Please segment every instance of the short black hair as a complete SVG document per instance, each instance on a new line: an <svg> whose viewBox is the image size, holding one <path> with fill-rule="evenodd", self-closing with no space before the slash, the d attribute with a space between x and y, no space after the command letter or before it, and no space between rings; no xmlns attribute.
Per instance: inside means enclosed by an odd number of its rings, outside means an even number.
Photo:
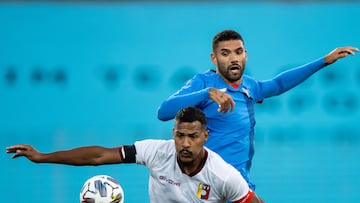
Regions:
<svg viewBox="0 0 360 203"><path fill-rule="evenodd" d="M219 42L233 40L241 40L244 44L244 41L241 35L237 32L233 30L223 30L214 36L212 44L213 53L216 49L219 43Z"/></svg>
<svg viewBox="0 0 360 203"><path fill-rule="evenodd" d="M195 107L189 106L178 111L177 115L176 113L175 121L180 122L191 122L198 121L204 126L206 126L207 122L205 114L199 109Z"/></svg>

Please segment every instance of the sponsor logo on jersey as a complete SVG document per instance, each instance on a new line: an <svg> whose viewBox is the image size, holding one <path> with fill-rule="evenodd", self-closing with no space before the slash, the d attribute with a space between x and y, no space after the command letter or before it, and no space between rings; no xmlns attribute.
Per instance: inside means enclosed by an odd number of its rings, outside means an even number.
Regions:
<svg viewBox="0 0 360 203"><path fill-rule="evenodd" d="M165 176L159 176L159 179L168 183L169 184L177 186L180 186L180 183L179 182L175 182L175 181L170 179Z"/></svg>

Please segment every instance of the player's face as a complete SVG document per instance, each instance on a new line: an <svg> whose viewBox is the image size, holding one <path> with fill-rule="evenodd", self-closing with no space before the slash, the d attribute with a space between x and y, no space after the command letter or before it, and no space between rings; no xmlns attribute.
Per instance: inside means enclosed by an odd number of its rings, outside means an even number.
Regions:
<svg viewBox="0 0 360 203"><path fill-rule="evenodd" d="M173 133L175 144L176 150L178 154L179 161L185 166L191 166L201 161L204 153L203 148L204 144L207 140L208 134L205 128L199 121L189 122L178 122L176 121L174 126Z"/></svg>
<svg viewBox="0 0 360 203"><path fill-rule="evenodd" d="M247 54L242 41L240 40L231 40L219 42L218 46L211 55L212 62L216 65L217 69L217 73L228 83L235 83L240 82L244 71L247 58Z"/></svg>

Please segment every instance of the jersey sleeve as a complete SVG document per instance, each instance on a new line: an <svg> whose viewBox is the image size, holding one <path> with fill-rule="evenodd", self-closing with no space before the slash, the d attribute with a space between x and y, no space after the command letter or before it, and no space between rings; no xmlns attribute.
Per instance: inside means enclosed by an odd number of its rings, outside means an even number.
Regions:
<svg viewBox="0 0 360 203"><path fill-rule="evenodd" d="M240 173L236 169L232 168L228 171L228 175L224 185L224 193L227 200L229 200L234 203L250 203L254 195L247 183Z"/></svg>
<svg viewBox="0 0 360 203"><path fill-rule="evenodd" d="M197 74L190 80L179 90L175 93L169 97L159 106L158 111L158 119L165 121L173 119L178 111L183 108L190 106L196 106L200 104L203 100L209 97L208 94L209 88L205 88L205 84L200 74Z"/></svg>
<svg viewBox="0 0 360 203"><path fill-rule="evenodd" d="M250 203L254 197L255 193L250 189L249 189L247 194L245 196L238 200L234 201L231 202L233 203Z"/></svg>
<svg viewBox="0 0 360 203"><path fill-rule="evenodd" d="M156 159L157 153L161 147L166 141L164 140L154 140L148 139L150 140L144 140L135 142L134 145L136 149L136 163L139 164L147 166L148 168L152 168L153 165L156 165Z"/></svg>
<svg viewBox="0 0 360 203"><path fill-rule="evenodd" d="M304 81L319 70L326 66L325 62L325 58L322 58L306 64L283 72L271 79L263 81L259 81L260 94L262 98L265 98L274 96L279 95L289 90L298 85Z"/></svg>

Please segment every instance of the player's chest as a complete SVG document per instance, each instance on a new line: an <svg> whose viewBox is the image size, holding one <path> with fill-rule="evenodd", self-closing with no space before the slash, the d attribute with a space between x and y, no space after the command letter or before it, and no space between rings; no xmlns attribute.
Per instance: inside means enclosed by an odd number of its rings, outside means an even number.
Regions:
<svg viewBox="0 0 360 203"><path fill-rule="evenodd" d="M154 184L158 187L159 191L165 191L166 195L170 198L183 199L187 202L218 202L219 196L219 192L216 185L212 181L207 179L200 173L195 176L191 177L186 175L181 172L179 168L178 168L172 172L165 172L164 167L163 170L159 170L155 172L152 172L152 177L156 183Z"/></svg>

